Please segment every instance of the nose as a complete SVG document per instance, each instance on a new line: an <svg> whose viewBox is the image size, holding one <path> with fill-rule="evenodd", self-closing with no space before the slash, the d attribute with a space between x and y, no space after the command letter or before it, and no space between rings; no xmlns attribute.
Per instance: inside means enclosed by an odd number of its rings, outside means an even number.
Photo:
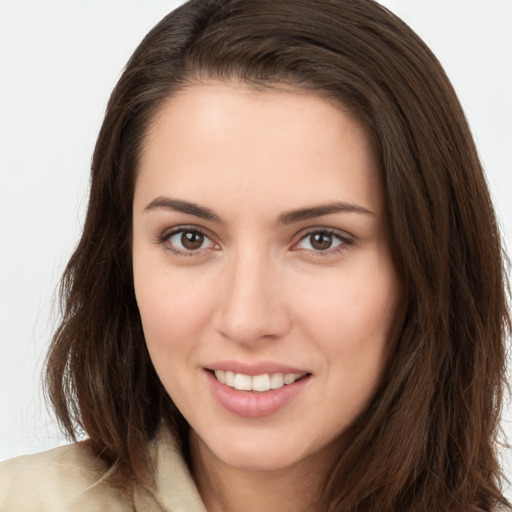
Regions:
<svg viewBox="0 0 512 512"><path fill-rule="evenodd" d="M234 342L250 347L264 340L275 340L285 335L291 329L291 321L282 272L266 255L241 254L228 264L219 287L218 304L215 321L216 330L224 337Z"/></svg>

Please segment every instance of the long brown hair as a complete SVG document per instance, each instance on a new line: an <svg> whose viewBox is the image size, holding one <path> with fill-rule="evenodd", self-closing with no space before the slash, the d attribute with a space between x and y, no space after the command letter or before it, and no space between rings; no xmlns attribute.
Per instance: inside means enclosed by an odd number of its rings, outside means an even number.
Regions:
<svg viewBox="0 0 512 512"><path fill-rule="evenodd" d="M496 444L505 374L504 337L509 328L500 237L484 176L467 123L451 84L431 51L407 25L373 0L191 0L167 16L148 34L132 56L111 97L93 156L90 199L82 238L67 267L62 282L63 319L51 345L47 363L47 390L62 426L72 438L85 431L96 454L107 462L113 477L128 482L149 472L145 449L163 420L173 429L186 456L188 426L159 381L148 356L134 294L131 265L131 216L138 157L151 117L167 98L185 85L207 79L236 80L264 88L282 84L316 94L349 108L370 130L380 160L391 251L404 291L404 307L382 384L366 411L342 435L344 448L328 476L316 507L331 511L488 511L507 505L500 491L501 476L497 460Z"/></svg>

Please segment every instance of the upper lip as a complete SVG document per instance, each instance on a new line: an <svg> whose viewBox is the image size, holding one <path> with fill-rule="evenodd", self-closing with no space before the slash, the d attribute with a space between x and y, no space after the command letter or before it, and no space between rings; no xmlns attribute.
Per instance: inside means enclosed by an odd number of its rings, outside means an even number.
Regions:
<svg viewBox="0 0 512 512"><path fill-rule="evenodd" d="M229 371L250 376L254 376L264 374L272 374L276 373L291 374L305 374L312 373L303 368L293 367L289 365L270 361L262 361L249 363L235 360L223 360L208 365L204 367L209 370L220 370Z"/></svg>

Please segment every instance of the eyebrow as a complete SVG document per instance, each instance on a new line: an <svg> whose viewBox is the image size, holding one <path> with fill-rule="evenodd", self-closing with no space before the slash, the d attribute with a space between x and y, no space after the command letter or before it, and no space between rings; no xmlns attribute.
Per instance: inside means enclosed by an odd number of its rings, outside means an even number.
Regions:
<svg viewBox="0 0 512 512"><path fill-rule="evenodd" d="M355 213L367 215L375 215L375 213L361 206L344 202L334 202L329 204L315 206L291 211L283 213L279 218L279 223L286 225L305 220L335 213Z"/></svg>
<svg viewBox="0 0 512 512"><path fill-rule="evenodd" d="M279 224L289 225L301 221L335 213L356 213L366 215L375 215L375 213L359 205L343 202L335 202L331 203L293 210L281 214L278 219ZM222 224L223 222L222 218L211 210L207 208L188 201L180 200L167 197L157 197L146 206L144 211L149 211L160 208L166 209L192 215L202 219Z"/></svg>
<svg viewBox="0 0 512 512"><path fill-rule="evenodd" d="M149 211L160 208L176 211L195 216L202 219L219 223L223 223L222 219L210 209L203 207L191 202L164 197L157 197L147 205L144 211Z"/></svg>

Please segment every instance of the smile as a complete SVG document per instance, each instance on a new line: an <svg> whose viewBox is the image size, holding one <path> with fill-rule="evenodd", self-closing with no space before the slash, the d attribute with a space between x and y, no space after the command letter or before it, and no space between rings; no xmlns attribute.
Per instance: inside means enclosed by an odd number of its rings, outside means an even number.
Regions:
<svg viewBox="0 0 512 512"><path fill-rule="evenodd" d="M305 373L266 373L252 376L240 373L236 373L232 371L215 370L214 375L219 382L237 390L244 391L251 391L262 392L279 389L287 385L292 384L306 375Z"/></svg>
<svg viewBox="0 0 512 512"><path fill-rule="evenodd" d="M211 369L203 373L209 383L209 389L216 401L227 411L240 417L251 418L260 418L274 414L294 400L296 396L302 393L311 381L313 375L309 373L259 373L251 376L246 373L240 373L229 370ZM271 384L278 387L272 388Z"/></svg>

